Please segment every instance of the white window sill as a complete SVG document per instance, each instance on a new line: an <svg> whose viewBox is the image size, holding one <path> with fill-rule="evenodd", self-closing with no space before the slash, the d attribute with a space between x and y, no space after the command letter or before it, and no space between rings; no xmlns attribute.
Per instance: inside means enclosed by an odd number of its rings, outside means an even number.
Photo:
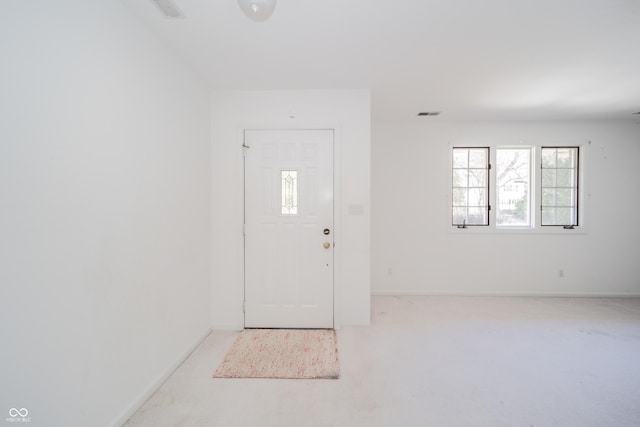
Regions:
<svg viewBox="0 0 640 427"><path fill-rule="evenodd" d="M586 227L580 226L570 229L565 229L561 226L519 227L507 227L485 226L467 226L467 228L458 228L455 226L449 226L449 230L448 234L459 235L474 235L478 234L483 235L489 234L496 235L502 234L507 235L519 234L524 235L585 235L589 233Z"/></svg>

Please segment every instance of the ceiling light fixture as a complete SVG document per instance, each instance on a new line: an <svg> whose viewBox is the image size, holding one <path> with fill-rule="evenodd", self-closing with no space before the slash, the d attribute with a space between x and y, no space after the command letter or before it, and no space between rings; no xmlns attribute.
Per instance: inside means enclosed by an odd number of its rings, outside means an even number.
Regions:
<svg viewBox="0 0 640 427"><path fill-rule="evenodd" d="M177 7L172 0L152 0L158 7L163 14L168 18L176 19L186 17L182 13Z"/></svg>
<svg viewBox="0 0 640 427"><path fill-rule="evenodd" d="M275 9L276 4L276 0L237 0L240 7L247 17L257 22L262 22L266 20L271 16Z"/></svg>

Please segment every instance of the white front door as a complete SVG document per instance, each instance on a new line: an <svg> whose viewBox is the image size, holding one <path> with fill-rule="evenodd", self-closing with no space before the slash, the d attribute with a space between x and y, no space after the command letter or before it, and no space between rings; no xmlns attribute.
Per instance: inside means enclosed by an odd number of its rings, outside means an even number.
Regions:
<svg viewBox="0 0 640 427"><path fill-rule="evenodd" d="M333 217L333 147L334 135L332 130L245 130L245 180L245 328L333 328L333 244L334 240Z"/></svg>

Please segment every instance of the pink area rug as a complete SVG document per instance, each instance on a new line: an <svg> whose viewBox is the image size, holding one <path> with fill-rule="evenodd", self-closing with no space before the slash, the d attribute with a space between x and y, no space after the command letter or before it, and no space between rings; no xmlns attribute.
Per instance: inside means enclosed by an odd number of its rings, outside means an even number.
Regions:
<svg viewBox="0 0 640 427"><path fill-rule="evenodd" d="M336 335L334 330L296 330L274 329L246 329L239 336L214 374L214 378L282 378L305 379L339 379L339 366Z"/></svg>

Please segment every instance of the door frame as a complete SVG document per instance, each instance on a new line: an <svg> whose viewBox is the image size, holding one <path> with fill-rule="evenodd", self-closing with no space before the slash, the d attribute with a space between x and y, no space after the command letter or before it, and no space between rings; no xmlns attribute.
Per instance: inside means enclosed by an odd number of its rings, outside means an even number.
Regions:
<svg viewBox="0 0 640 427"><path fill-rule="evenodd" d="M342 262L341 234L342 236L341 199L341 130L339 125L331 124L318 125L310 124L273 123L269 124L248 124L240 125L238 132L238 149L241 166L240 171L240 222L244 227L245 213L245 164L244 159L245 131L260 131L279 130L283 131L308 130L328 130L333 131L333 225L334 258L333 285L333 325L336 330L341 328ZM246 243L243 232L242 241L242 270L241 274L242 280L242 324L245 328L245 315L244 308L246 276L245 270L246 266Z"/></svg>

